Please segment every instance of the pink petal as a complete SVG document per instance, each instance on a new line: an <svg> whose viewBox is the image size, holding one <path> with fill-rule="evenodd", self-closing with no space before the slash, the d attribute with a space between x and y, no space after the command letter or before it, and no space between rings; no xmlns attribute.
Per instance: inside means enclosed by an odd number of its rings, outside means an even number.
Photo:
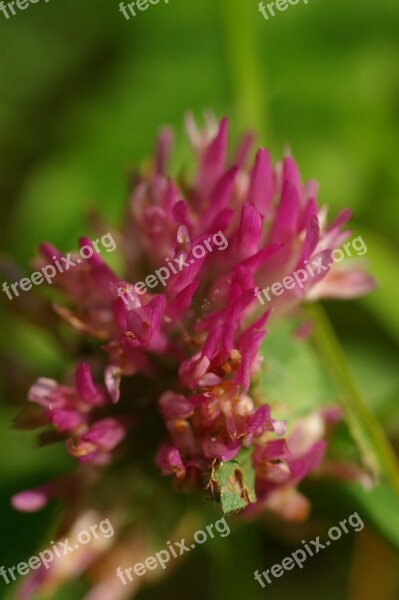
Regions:
<svg viewBox="0 0 399 600"><path fill-rule="evenodd" d="M198 177L199 189L203 191L206 197L208 195L222 174L225 167L227 155L228 127L228 122L226 118L223 118L220 123L219 131L213 141L210 142L204 153L200 166Z"/></svg>
<svg viewBox="0 0 399 600"><path fill-rule="evenodd" d="M270 207L274 194L274 175L269 154L265 148L261 148L257 152L254 165L251 173L250 184L247 201L252 203L263 217L270 214Z"/></svg>
<svg viewBox="0 0 399 600"><path fill-rule="evenodd" d="M81 399L85 402L89 404L97 405L102 403L101 395L98 391L93 382L89 365L84 363L80 363L76 369L75 376L75 383L77 391Z"/></svg>
<svg viewBox="0 0 399 600"><path fill-rule="evenodd" d="M119 422L111 418L106 418L95 423L87 433L81 437L82 442L87 443L98 445L101 449L111 450L121 442L125 436L125 430Z"/></svg>
<svg viewBox="0 0 399 600"><path fill-rule="evenodd" d="M297 231L299 218L300 204L299 194L297 189L290 181L286 180L284 183L281 198L268 241L270 243L279 243L290 244Z"/></svg>
<svg viewBox="0 0 399 600"><path fill-rule="evenodd" d="M49 498L45 491L44 492L45 488L38 488L35 490L27 490L19 493L15 495L11 498L11 503L14 509L23 512L35 512L47 505Z"/></svg>

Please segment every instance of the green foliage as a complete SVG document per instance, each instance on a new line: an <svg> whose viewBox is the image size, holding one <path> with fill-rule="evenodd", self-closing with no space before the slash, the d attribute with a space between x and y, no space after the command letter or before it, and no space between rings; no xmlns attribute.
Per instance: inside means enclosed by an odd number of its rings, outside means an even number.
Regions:
<svg viewBox="0 0 399 600"><path fill-rule="evenodd" d="M223 511L226 514L237 511L256 501L254 482L254 473L251 460L252 450L243 447L234 459L226 462L222 462L213 470L212 477L212 481L215 482L220 493L220 498Z"/></svg>
<svg viewBox="0 0 399 600"><path fill-rule="evenodd" d="M344 410L349 428L361 451L364 463L377 479L382 474L386 476L395 490L399 495L399 471L398 462L393 450L385 434L378 421L363 400L353 379L344 354L328 320L320 307L314 305L307 308L307 312L313 319L315 324L313 337L318 350L342 392L340 396L342 406Z"/></svg>
<svg viewBox="0 0 399 600"><path fill-rule="evenodd" d="M35 5L8 20L0 17L2 88L0 102L1 199L3 207L2 249L13 255L26 269L38 242L45 238L66 251L76 247L77 236L90 232L85 222L86 205L92 204L114 224L119 222L126 195L126 174L151 150L152 138L161 122L177 126L179 135L174 166L179 169L186 158L186 148L181 141L183 112L190 108L198 115L206 106L231 117L234 138L247 125L262 130L259 143L270 146L274 157L279 158L285 145L290 145L306 178L315 177L320 181L322 202L331 206L330 215L347 206L354 209L357 228L369 247L367 256L381 288L362 302L364 327L373 326L368 349L356 347L357 337L351 329L355 308L343 302L336 328L368 406L381 418L395 440L399 434L397 352L399 338L397 256L399 172L397 168L397 141L399 134L397 71L399 7L397 0L366 0L301 3L266 23L258 13L256 0L174 0L126 23L115 1L59 0ZM281 417L302 415L339 397L347 407L351 426L369 463L394 475L394 461L381 430L350 384L348 392L342 367L338 365L338 384L326 377L320 354L275 329L264 342L265 367L257 391L262 401L270 402ZM2 411L1 479L4 492L2 539L33 550L38 544L37 530L31 525L35 517L13 514L5 498L26 486L29 472L37 482L48 479L48 469L65 468L60 447L34 451L32 437L8 429L17 407ZM35 330L9 320L2 325L3 349L37 369L46 363L45 375L62 367L64 357L49 339L34 340ZM273 588L273 597L319 597L322 584L325 598L341 593L343 570L338 584L334 567L338 556L321 575L310 570L309 588L301 587L303 579L285 577L281 588ZM357 488L353 496L374 518L373 522L387 537L395 535L397 509L391 488L378 487L370 494ZM249 566L258 564L261 544L246 542L245 557ZM242 597L237 567L228 587L229 598ZM10 556L12 544L2 544L2 564L13 564L19 557ZM251 492L248 457L239 467ZM226 483L233 466L226 463L218 477ZM60 592L58 599L83 596L80 590ZM224 572L215 574L223 594L223 578L230 577L225 562ZM239 504L243 497L233 489L227 502ZM204 578L202 562L193 577ZM342 440L345 451L352 442L346 434ZM169 597L163 587L152 597ZM16 400L7 388L7 401Z"/></svg>
<svg viewBox="0 0 399 600"><path fill-rule="evenodd" d="M320 358L315 353L309 341L294 336L296 324L290 321L272 323L262 345L261 352L264 359L260 376L254 386L254 392L262 402L272 405L274 418L287 419L288 432L291 425L296 419L310 414L313 410L336 402L337 392Z"/></svg>
<svg viewBox="0 0 399 600"><path fill-rule="evenodd" d="M357 485L349 485L345 486L345 491L354 498L360 508L367 516L369 520L374 526L399 553L399 501L397 496L389 485L383 481L372 489L366 491Z"/></svg>

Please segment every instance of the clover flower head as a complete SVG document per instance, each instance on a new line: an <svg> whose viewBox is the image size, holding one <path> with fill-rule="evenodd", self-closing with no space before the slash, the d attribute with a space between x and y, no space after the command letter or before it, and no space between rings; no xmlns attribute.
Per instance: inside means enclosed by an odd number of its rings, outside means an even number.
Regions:
<svg viewBox="0 0 399 600"><path fill-rule="evenodd" d="M195 174L174 179L166 173L173 140L172 132L166 127L160 132L152 160L134 175L123 226L116 234L124 272L116 275L97 253L56 277L55 284L63 292L66 301L52 305L58 316L80 335L93 340L89 354L78 358L74 379L65 384L41 377L31 388L28 400L38 406L40 417L32 420L32 426L48 423L61 439L66 439L66 448L78 464L75 474L14 496L13 503L18 510L36 510L56 495L74 497L68 521L88 515L87 497L95 502L104 486L118 472L120 495L116 504L132 502L133 479L151 470L155 460L160 475L173 477L177 488L201 491L218 500L223 494L219 468L236 460L238 472L244 455L253 473L255 494L249 494L242 478L237 480L248 517L268 508L291 520L307 517L309 505L296 488L305 475L320 468L325 452L328 432L340 418L339 410L320 410L302 420L285 423L256 391L255 377L262 367L261 343L267 343L266 324L295 311L302 302L327 297L355 297L371 289L373 282L361 269L332 264L332 254L351 234L345 227L351 213L346 209L329 224L326 209L317 205L317 183L313 180L303 183L297 166L290 154L274 166L267 149L260 147L248 169L252 140L247 135L231 158L228 152L228 122L208 115L206 128L200 130L190 116L186 125L195 156ZM269 309L258 300L259 292L298 269L306 269L310 263L320 266L311 278L274 299ZM44 242L38 264L51 264L64 255ZM114 552L119 555L127 537L122 522L114 541ZM87 568L101 558L94 553L87 558ZM87 238L81 238L80 246L92 244ZM28 589L41 585L39 576ZM105 568L103 578L112 577Z"/></svg>

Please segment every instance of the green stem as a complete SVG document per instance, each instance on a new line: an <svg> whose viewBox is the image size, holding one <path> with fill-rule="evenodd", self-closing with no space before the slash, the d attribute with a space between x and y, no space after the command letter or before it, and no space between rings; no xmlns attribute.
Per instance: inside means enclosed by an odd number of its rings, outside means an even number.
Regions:
<svg viewBox="0 0 399 600"><path fill-rule="evenodd" d="M340 344L322 307L318 305L309 306L305 309L315 322L314 341L320 353L343 392L344 396L342 404L353 435L363 453L363 459L371 472L377 475L384 472L399 495L399 473L397 459L382 428L364 402L353 380ZM255 41L255 20L257 13L249 1L231 0L227 11L224 1L220 0L219 5L221 11L228 59L234 90L238 122L242 126L244 120L246 125L254 126L263 136L267 134L265 120L266 112L263 71L260 67Z"/></svg>
<svg viewBox="0 0 399 600"><path fill-rule="evenodd" d="M384 472L399 496L399 471L397 459L383 429L365 403L355 383L349 368L341 345L332 327L324 310L321 305L314 304L305 306L305 311L312 319L314 323L313 340L320 355L324 360L331 373L343 392L342 405L353 434L363 452L365 462L375 475Z"/></svg>
<svg viewBox="0 0 399 600"><path fill-rule="evenodd" d="M245 0L231 0L227 11L224 0L220 0L219 5L221 16L221 21L226 49L226 55L232 83L236 114L236 120L241 128L246 130L250 127L256 128L264 141L269 131L267 120L268 109L263 91L264 81L264 74L259 63L259 57L255 42L254 21L257 16L256 6Z"/></svg>

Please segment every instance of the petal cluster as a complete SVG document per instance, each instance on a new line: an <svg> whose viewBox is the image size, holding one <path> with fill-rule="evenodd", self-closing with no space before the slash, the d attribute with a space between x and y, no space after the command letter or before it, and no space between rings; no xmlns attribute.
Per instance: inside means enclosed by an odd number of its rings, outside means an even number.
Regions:
<svg viewBox="0 0 399 600"><path fill-rule="evenodd" d="M302 182L298 167L290 155L274 166L266 148L258 149L249 167L252 137L246 136L231 159L228 150L228 121L209 119L207 127L200 131L191 117L186 124L195 157L195 170L192 176L183 175L176 181L166 173L173 137L170 129L161 130L152 161L134 176L123 226L117 236L124 271L116 275L97 253L56 277L53 283L64 292L65 302L53 306L58 315L81 335L92 338L94 348L87 361L78 360L74 378L67 386L41 377L29 391L29 400L41 408L41 426L46 421L66 442L67 450L81 466L109 467L128 458L133 469L147 450L163 475L172 476L179 483L206 489L214 466L237 457L242 449L251 448L257 501L247 508L254 513L267 507L290 519L306 514L306 503L294 488L310 472L318 468L324 456L328 426L336 422L329 411L315 414L302 422L290 423L290 434L286 434L286 425L253 390L253 379L263 364L260 348L265 338L267 320L295 309L301 301L324 297L349 297L367 292L373 283L360 269L335 267L331 261L332 254L351 234L345 227L350 215L346 209L329 225L325 208L318 206L316 181ZM258 302L258 291L279 281L297 269L304 268L312 261L324 266L320 272L274 301L271 311ZM22 510L35 510L55 494L44 487L15 496L14 505ZM61 252L44 242L38 264L51 264L62 257ZM155 434L140 440L145 427L153 428ZM79 244L91 245L85 237Z"/></svg>
<svg viewBox="0 0 399 600"><path fill-rule="evenodd" d="M264 483L265 472L272 482L281 468L270 468L270 456L281 461L292 484L298 482L298 469L287 458L287 447L276 439L285 435L285 423L272 417L269 405L257 405L251 393L251 381L263 362L259 350L266 334L265 325L271 313L258 303L255 292L314 260L325 266L321 272L274 304L273 311L292 309L303 299L326 295L343 296L365 291L370 284L366 274L348 269L332 274L331 253L351 235L344 227L351 214L346 209L329 225L325 209L318 206L316 181L302 182L295 160L289 155L274 167L267 149L259 148L249 169L250 139L245 138L231 161L228 152L228 121L224 118L217 126L213 121L201 132L190 118L187 127L196 157L196 174L177 183L165 173L173 137L167 128L160 133L151 168L135 176L123 230L119 236L125 267L123 279L117 276L96 253L76 267L58 276L55 283L64 290L70 304L55 309L74 329L101 340L104 366L96 371L104 383L94 385L88 364L78 364L73 387L62 386L51 380L41 378L30 390L29 399L42 407L45 416L60 434L67 436L67 449L80 463L108 464L116 447L133 432L135 422L123 413L115 413L113 406L121 400L121 382L137 377L160 381L151 410L157 410L163 419L165 436L155 457L162 474L201 481L213 462L232 460L243 447L256 447L252 460ZM54 261L63 255L47 243L41 245L42 260ZM164 275L152 285L137 284L152 269ZM317 459L321 453L321 445L309 450ZM90 245L88 238L81 238L80 244Z"/></svg>

